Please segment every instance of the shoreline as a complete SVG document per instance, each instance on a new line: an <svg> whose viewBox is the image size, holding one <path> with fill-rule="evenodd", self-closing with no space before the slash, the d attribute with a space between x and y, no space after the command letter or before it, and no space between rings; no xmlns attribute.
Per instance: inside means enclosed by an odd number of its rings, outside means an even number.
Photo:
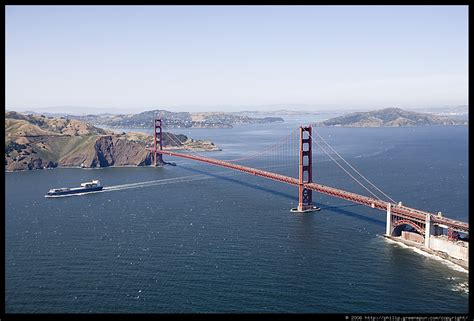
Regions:
<svg viewBox="0 0 474 321"><path fill-rule="evenodd" d="M156 166L150 165L139 166L137 165L111 165L113 166L99 167L91 167L69 166L59 166L52 168L29 169L17 170L11 171L13 170L5 170L6 174L7 173L26 172L40 170L44 170L65 169L74 169L93 170L97 169L114 168L139 168L154 167ZM170 165L168 164L163 164L156 167L161 167L165 165Z"/></svg>
<svg viewBox="0 0 474 321"><path fill-rule="evenodd" d="M69 168L92 169L96 169L114 167L154 167L151 163L150 165L114 165L103 167L92 167L70 166L60 166L44 168L27 169L15 170L9 170L5 169L6 174L7 173L22 172L38 170L52 170L58 168ZM222 149L216 147L215 149L203 149L205 148L199 149L200 148L193 149L189 149L176 147L173 147L164 149L165 150L175 151L194 152L215 152L222 151ZM165 163L161 165L170 165L172 164Z"/></svg>
<svg viewBox="0 0 474 321"><path fill-rule="evenodd" d="M452 268L456 267L455 269L462 272L469 273L469 262L457 259L451 257L447 254L443 252L433 250L425 248L424 245L406 240L397 237L382 235L385 239L407 248L413 251L428 257L442 261Z"/></svg>

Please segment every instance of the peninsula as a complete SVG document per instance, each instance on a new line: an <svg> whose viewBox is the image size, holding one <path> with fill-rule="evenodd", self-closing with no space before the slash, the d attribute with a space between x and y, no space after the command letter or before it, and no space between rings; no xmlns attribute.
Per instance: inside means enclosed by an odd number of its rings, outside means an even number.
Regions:
<svg viewBox="0 0 474 321"><path fill-rule="evenodd" d="M122 133L116 133L112 131L96 127L88 123L76 119L49 117L42 115L29 115L10 111L5 114L5 170L10 171L63 167L83 167L87 168L117 166L144 166L152 164L152 153L145 148L153 145L153 136L147 134L134 132ZM209 141L191 139L184 135L176 135L164 131L163 136L163 143L164 149L179 149L201 151L212 151L219 150L215 144Z"/></svg>
<svg viewBox="0 0 474 321"><path fill-rule="evenodd" d="M136 114L105 114L80 116L72 115L66 115L68 117L87 122L99 126L104 126L110 128L137 128L144 129L153 127L153 118L162 118L164 123L164 128L233 128L233 126L241 124L259 124L279 122L285 121L280 117L261 117L261 118L239 115L235 113L219 112L173 112L165 110L161 110L157 109Z"/></svg>

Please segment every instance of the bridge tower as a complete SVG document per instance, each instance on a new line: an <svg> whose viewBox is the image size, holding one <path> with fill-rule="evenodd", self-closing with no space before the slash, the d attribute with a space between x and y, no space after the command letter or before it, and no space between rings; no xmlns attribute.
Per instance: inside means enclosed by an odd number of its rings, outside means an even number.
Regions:
<svg viewBox="0 0 474 321"><path fill-rule="evenodd" d="M157 144L159 144L159 150L162 150L162 144L163 140L162 131L162 119L154 119L154 166L156 166L163 163L162 154L157 153ZM157 139L159 140L157 143Z"/></svg>
<svg viewBox="0 0 474 321"><path fill-rule="evenodd" d="M310 126L300 126L299 163L299 177L298 192L299 198L298 207L291 210L293 212L308 212L318 210L320 209L317 207L313 206L312 199L312 190L304 188L304 184L312 182L312 127Z"/></svg>

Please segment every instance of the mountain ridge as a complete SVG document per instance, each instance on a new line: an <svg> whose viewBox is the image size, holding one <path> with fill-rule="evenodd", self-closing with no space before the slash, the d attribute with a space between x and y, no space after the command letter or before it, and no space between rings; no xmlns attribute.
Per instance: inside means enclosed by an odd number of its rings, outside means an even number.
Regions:
<svg viewBox="0 0 474 321"><path fill-rule="evenodd" d="M393 127L416 126L445 125L467 125L467 121L433 114L409 111L393 107L365 112L355 112L316 123L317 126L333 126L356 127Z"/></svg>
<svg viewBox="0 0 474 321"><path fill-rule="evenodd" d="M110 130L99 128L85 122L74 119L59 118L42 116L27 115L13 111L5 113L5 170L9 171L64 167L79 167L138 166L152 165L152 152L145 148L153 146L153 136L148 134L131 132L127 133L116 133ZM179 135L163 132L163 139L164 149L180 149L206 151L220 150L211 141L194 140L184 135Z"/></svg>
<svg viewBox="0 0 474 321"><path fill-rule="evenodd" d="M84 121L99 126L105 126L111 128L138 128L142 129L149 128L153 128L153 118L163 118L164 128L233 128L234 125L243 124L257 124L279 122L284 122L284 119L280 117L263 117L259 118L236 114L231 112L175 112L159 109L146 111L135 114L93 114L83 115L55 114L58 116ZM33 113L36 114L49 114L47 113Z"/></svg>

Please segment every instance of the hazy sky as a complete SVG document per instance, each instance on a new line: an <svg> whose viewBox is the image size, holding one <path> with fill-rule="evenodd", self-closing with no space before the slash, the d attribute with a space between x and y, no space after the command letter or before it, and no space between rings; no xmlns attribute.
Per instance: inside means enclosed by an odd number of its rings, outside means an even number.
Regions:
<svg viewBox="0 0 474 321"><path fill-rule="evenodd" d="M174 110L228 110L245 109L238 107L276 104L308 104L323 107L335 106L402 107L458 105L467 104L468 80L468 6L463 6L6 6L6 109L17 110L49 106L82 106L127 109L131 112L174 106Z"/></svg>

